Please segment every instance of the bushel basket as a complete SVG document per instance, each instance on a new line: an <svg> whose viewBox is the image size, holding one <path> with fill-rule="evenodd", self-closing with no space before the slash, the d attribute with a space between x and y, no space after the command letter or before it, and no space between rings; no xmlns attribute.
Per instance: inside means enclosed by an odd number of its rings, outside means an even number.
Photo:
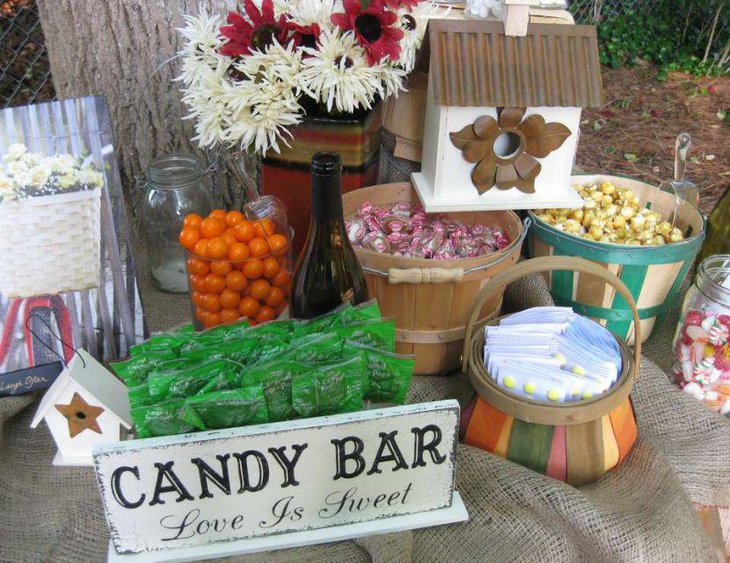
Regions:
<svg viewBox="0 0 730 563"><path fill-rule="evenodd" d="M476 223L501 229L510 240L510 245L498 252L474 258L447 260L433 260L401 257L362 248L355 249L365 273L369 297L377 299L384 317L394 317L396 322L396 352L403 354L416 354L415 374L448 373L459 368L467 318L471 312L474 296L491 277L507 269L518 260L525 233L525 229L516 214L510 211L485 212L445 213L441 215L467 223ZM343 205L346 218L355 213L363 202L369 202L377 206L385 206L404 201L416 204L420 201L410 183L394 183L360 189L344 194ZM479 318L498 312L501 307L503 291L494 292L482 305Z"/></svg>
<svg viewBox="0 0 730 563"><path fill-rule="evenodd" d="M589 400L556 404L526 399L512 394L499 387L488 374L484 364L484 326L497 321L478 321L478 311L493 292L501 292L506 285L526 275L545 272L566 271L590 274L609 284L628 301L634 319L638 320L638 313L628 288L616 277L603 268L584 260L564 257L534 259L523 262L490 280L475 299L474 310L467 326L462 368L468 375L477 395L462 415L462 437L465 443L485 450L546 475L576 485L592 482L620 464L630 451L637 437L637 424L629 395L640 367L641 339L637 338L633 354L625 343L618 338L623 364L618 381L602 395Z"/></svg>
<svg viewBox="0 0 730 563"><path fill-rule="evenodd" d="M100 206L101 188L91 190L37 197L0 203L0 253L4 262L0 271L0 293L9 298L19 298L91 288L99 285L100 257Z"/></svg>
<svg viewBox="0 0 730 563"><path fill-rule="evenodd" d="M676 225L685 233L686 240L659 246L631 246L591 241L563 232L537 218L531 211L533 220L528 239L530 257L555 256L576 256L595 262L620 278L629 290L637 305L641 322L641 331L644 341L650 336L655 326L660 326L678 295L679 289L699 250L704 237L705 219L690 203L683 202L678 209ZM555 304L573 307L576 312L591 318L630 342L634 341L634 323L628 302L610 285L591 275L569 272L555 272L546 277ZM675 196L643 182L621 177L596 175L592 176L572 176L572 184L600 184L609 180L617 186L629 188L638 196L642 207L648 207L669 219L675 208Z"/></svg>

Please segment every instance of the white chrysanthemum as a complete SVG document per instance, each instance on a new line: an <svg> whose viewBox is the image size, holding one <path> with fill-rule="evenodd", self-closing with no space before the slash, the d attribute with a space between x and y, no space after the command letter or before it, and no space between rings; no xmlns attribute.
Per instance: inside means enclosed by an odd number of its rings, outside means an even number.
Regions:
<svg viewBox="0 0 730 563"><path fill-rule="evenodd" d="M224 62L231 61L218 53L225 40L220 33L220 28L223 23L222 19L216 16L210 16L204 11L197 17L185 16L186 27L179 29L180 32L187 41L179 53L182 57L182 72L175 80L181 81L188 87L196 85L200 80L204 80L211 69L219 69Z"/></svg>
<svg viewBox="0 0 730 563"><path fill-rule="evenodd" d="M410 11L405 8L398 9L398 20L397 25L403 32L403 37L400 42L401 50L401 54L397 64L409 72L413 69L415 65L417 52L424 38L429 19L448 15L450 8L443 8L430 0L418 4L414 9Z"/></svg>
<svg viewBox="0 0 730 563"><path fill-rule="evenodd" d="M286 48L274 42L265 52L253 51L234 65L235 70L241 74L242 80L228 82L224 87L227 107L230 111L227 129L223 131L222 139L230 144L240 144L241 148L252 148L265 154L270 147L279 153L278 140L285 140L286 128L299 122L301 118L301 107L298 102L300 69L302 64L301 53L290 44Z"/></svg>
<svg viewBox="0 0 730 563"><path fill-rule="evenodd" d="M103 184L103 177L102 173L96 170L92 167L87 167L80 170L77 175L77 179L79 184L91 187L101 187Z"/></svg>
<svg viewBox="0 0 730 563"><path fill-rule="evenodd" d="M194 84L183 90L183 96L182 101L191 109L185 118L195 120L194 128L196 133L193 140L198 142L201 147L211 147L218 143L222 142L223 130L226 124L229 111L226 104L224 87L229 66L229 62L222 61L215 67L201 66Z"/></svg>
<svg viewBox="0 0 730 563"><path fill-rule="evenodd" d="M24 144L20 143L14 143L8 147L7 153L2 157L6 162L10 162L20 160L27 152L27 148Z"/></svg>
<svg viewBox="0 0 730 563"><path fill-rule="evenodd" d="M334 29L330 16L336 11L342 11L341 6L339 10L334 9L341 3L335 0L290 0L288 4L288 13L292 21L297 24L305 26L317 23L321 29Z"/></svg>
<svg viewBox="0 0 730 563"><path fill-rule="evenodd" d="M319 41L319 49L305 48L304 52L310 56L302 60L303 71L300 76L300 87L311 97L325 105L329 112L334 108L341 112L353 112L360 108L370 108L378 95L383 95L382 75L383 63L369 67L365 54L352 33L348 32L343 34L325 31L321 35Z"/></svg>

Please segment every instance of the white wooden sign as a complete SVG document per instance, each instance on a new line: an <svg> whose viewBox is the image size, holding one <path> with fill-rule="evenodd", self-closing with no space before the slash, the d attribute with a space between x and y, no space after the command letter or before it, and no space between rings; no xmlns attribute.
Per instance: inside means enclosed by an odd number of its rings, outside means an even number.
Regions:
<svg viewBox="0 0 730 563"><path fill-rule="evenodd" d="M303 420L169 437L98 445L94 450L94 462L114 548L118 554L187 548L213 543L249 539L266 549L261 537L287 534L297 538L298 544L331 541L323 528L371 524L382 519L383 526L363 528L383 532L407 528L404 516L450 508L454 496L455 453L459 409L457 401L442 401ZM429 525L467 518L460 500L458 514L430 521ZM299 541L309 530L318 530L313 541ZM353 537L360 535L353 526L351 535L342 536L342 528L332 537ZM267 547L296 545L278 540ZM394 530L387 528L388 519L394 520Z"/></svg>

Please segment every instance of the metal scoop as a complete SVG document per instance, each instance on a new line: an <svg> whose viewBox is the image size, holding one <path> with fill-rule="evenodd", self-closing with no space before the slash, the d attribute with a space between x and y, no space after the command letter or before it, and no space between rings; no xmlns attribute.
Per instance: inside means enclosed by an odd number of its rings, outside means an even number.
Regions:
<svg viewBox="0 0 730 563"><path fill-rule="evenodd" d="M684 200L697 208L700 200L698 187L693 183L685 179L685 171L688 154L692 144L690 135L685 132L678 134L675 145L675 155L674 180L661 182L660 190L675 194L675 206L671 218L672 229L674 228L680 207Z"/></svg>

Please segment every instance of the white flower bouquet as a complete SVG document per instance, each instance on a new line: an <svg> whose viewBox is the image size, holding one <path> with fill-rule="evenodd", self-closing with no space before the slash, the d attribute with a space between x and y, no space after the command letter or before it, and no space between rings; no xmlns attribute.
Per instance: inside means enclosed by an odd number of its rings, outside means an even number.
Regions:
<svg viewBox="0 0 730 563"><path fill-rule="evenodd" d="M180 30L186 41L181 53L182 70L177 79L182 83L183 101L191 110L187 117L195 120L196 141L203 149L221 145L264 153L270 149L279 152L279 141L287 143L288 129L312 112L337 117L372 108L377 102L402 90L405 78L412 69L425 31L426 19L437 10L431 0L244 0L241 12L229 12L226 26L219 15L186 16L186 26Z"/></svg>
<svg viewBox="0 0 730 563"><path fill-rule="evenodd" d="M90 190L103 187L103 175L95 169L92 163L84 163L81 158L74 158L70 153L51 156L30 152L24 144L17 143L10 146L0 162L0 202L20 200L27 198Z"/></svg>
<svg viewBox="0 0 730 563"><path fill-rule="evenodd" d="M17 298L91 288L99 285L100 253L100 205L105 176L81 155L77 157L67 154L46 155L29 151L24 144L16 143L8 147L0 162L0 233L0 253L5 263L0 272L0 293L9 298Z"/></svg>

